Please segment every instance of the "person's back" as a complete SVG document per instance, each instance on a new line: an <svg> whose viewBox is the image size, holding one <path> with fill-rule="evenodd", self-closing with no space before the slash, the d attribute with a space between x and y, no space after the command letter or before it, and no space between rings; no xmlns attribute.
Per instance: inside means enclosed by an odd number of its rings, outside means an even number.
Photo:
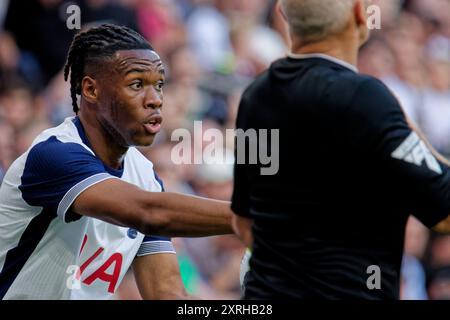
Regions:
<svg viewBox="0 0 450 320"><path fill-rule="evenodd" d="M247 89L242 98L237 121L237 129L279 129L279 171L274 175L260 175L260 165L236 165L234 190L232 208L236 215L251 220L253 238L250 271L246 278L244 298L251 299L286 298L325 299L395 299L399 296L400 274L405 224L409 214L415 214L426 226L433 227L450 213L449 200L449 173L447 167L438 162L415 132L411 132L399 103L381 82L371 77L359 75L355 67L343 61L324 54L290 54L287 58L277 61Z"/></svg>
<svg viewBox="0 0 450 320"><path fill-rule="evenodd" d="M245 110L241 110L241 117L252 114L246 123L251 127L280 129L280 171L274 176L260 176L257 167L250 175L249 183L254 187L250 195L250 211L255 221L255 241L253 249L255 278L260 267L271 275L267 288L277 292L277 281L281 281L280 288L292 287L290 294L300 297L355 297L355 291L363 296L394 297L398 289L388 281L382 285L383 291L368 292L366 284L367 276L366 269L371 265L379 265L386 280L397 278L401 260L401 246L395 249L395 254L389 254L393 243L402 243L403 231L408 212L392 207L393 199L387 199L391 196L400 199L398 187L391 183L391 172L380 166L379 160L364 150L357 140L359 134L351 130L358 120L352 112L352 108L364 108L364 105L353 105L353 98L360 87L378 85L377 81L358 75L352 71L335 63L319 58L298 59L288 58L279 61L248 90L244 98L252 101ZM346 291L333 286L343 281L355 289ZM257 267L260 251L265 257ZM385 263L381 263L387 255L390 259ZM272 266L266 261L275 261ZM284 277L287 273L293 277Z"/></svg>

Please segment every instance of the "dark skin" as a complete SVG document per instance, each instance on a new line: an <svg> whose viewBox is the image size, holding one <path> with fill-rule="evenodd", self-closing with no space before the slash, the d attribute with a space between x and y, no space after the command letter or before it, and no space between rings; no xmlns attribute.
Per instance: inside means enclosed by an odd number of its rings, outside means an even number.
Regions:
<svg viewBox="0 0 450 320"><path fill-rule="evenodd" d="M149 50L123 50L116 53L114 59L105 63L102 69L107 71L97 72L96 80L94 75L84 77L82 82L83 94L79 116L88 137L97 155L104 163L113 168L120 168L124 155L130 146L148 146L152 144L156 134L149 133L142 124L153 116L157 122L162 123L161 110L163 103L162 87L165 79L163 65L157 54Z"/></svg>
<svg viewBox="0 0 450 320"><path fill-rule="evenodd" d="M116 169L121 167L128 148L132 146L148 146L152 144L162 122L161 111L163 103L162 87L164 82L164 71L162 63L157 54L150 50L120 50L110 59L100 66L87 66L86 75L82 81L82 93L79 117L94 152L107 165ZM102 220L120 226L134 228L145 234L173 237L182 236L208 236L232 233L231 222L231 211L229 202L213 200L168 192L148 192L134 185L118 179L107 179L88 188L76 198L71 208L72 212ZM188 298L181 280L176 255L164 253L136 258L133 263L133 270L143 299L184 299Z"/></svg>

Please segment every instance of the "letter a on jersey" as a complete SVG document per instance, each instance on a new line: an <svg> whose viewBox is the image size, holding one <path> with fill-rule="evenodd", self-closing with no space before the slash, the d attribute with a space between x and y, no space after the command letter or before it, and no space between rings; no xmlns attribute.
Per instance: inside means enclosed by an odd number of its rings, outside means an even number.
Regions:
<svg viewBox="0 0 450 320"><path fill-rule="evenodd" d="M97 270L82 282L89 285L97 279L99 279L110 283L109 285L108 292L113 293L115 292L115 288L120 275L123 257L120 253L115 253ZM114 265L113 273L111 274L106 273L106 271L113 263Z"/></svg>
<svg viewBox="0 0 450 320"><path fill-rule="evenodd" d="M393 158L417 165L421 167L424 161L429 169L439 174L443 173L442 169L439 163L424 143L414 131L409 136L392 154Z"/></svg>

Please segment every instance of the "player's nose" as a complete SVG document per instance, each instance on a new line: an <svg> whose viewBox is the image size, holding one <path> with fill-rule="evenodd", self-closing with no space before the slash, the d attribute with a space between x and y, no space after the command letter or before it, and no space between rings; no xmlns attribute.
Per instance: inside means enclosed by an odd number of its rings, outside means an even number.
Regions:
<svg viewBox="0 0 450 320"><path fill-rule="evenodd" d="M145 108L149 108L156 109L161 108L163 103L162 94L155 89L154 87L151 87L147 90L144 103L145 104Z"/></svg>

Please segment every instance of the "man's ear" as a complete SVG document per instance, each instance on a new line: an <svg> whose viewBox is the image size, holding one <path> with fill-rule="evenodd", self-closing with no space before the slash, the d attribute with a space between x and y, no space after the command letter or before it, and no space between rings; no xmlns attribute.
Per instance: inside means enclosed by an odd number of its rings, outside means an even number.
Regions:
<svg viewBox="0 0 450 320"><path fill-rule="evenodd" d="M82 79L81 86L81 96L89 102L91 103L95 103L97 102L98 94L98 90L96 80L90 77L90 76L86 76Z"/></svg>
<svg viewBox="0 0 450 320"><path fill-rule="evenodd" d="M364 26L365 28L367 25L367 20L366 7L364 3L364 0L357 0L355 3L353 8L354 10L355 21L358 27Z"/></svg>
<svg viewBox="0 0 450 320"><path fill-rule="evenodd" d="M366 43L368 39L370 34L369 29L367 25L367 21L366 0L356 0L353 10L354 12L354 17L357 29L359 30L359 46L361 46L365 43Z"/></svg>

